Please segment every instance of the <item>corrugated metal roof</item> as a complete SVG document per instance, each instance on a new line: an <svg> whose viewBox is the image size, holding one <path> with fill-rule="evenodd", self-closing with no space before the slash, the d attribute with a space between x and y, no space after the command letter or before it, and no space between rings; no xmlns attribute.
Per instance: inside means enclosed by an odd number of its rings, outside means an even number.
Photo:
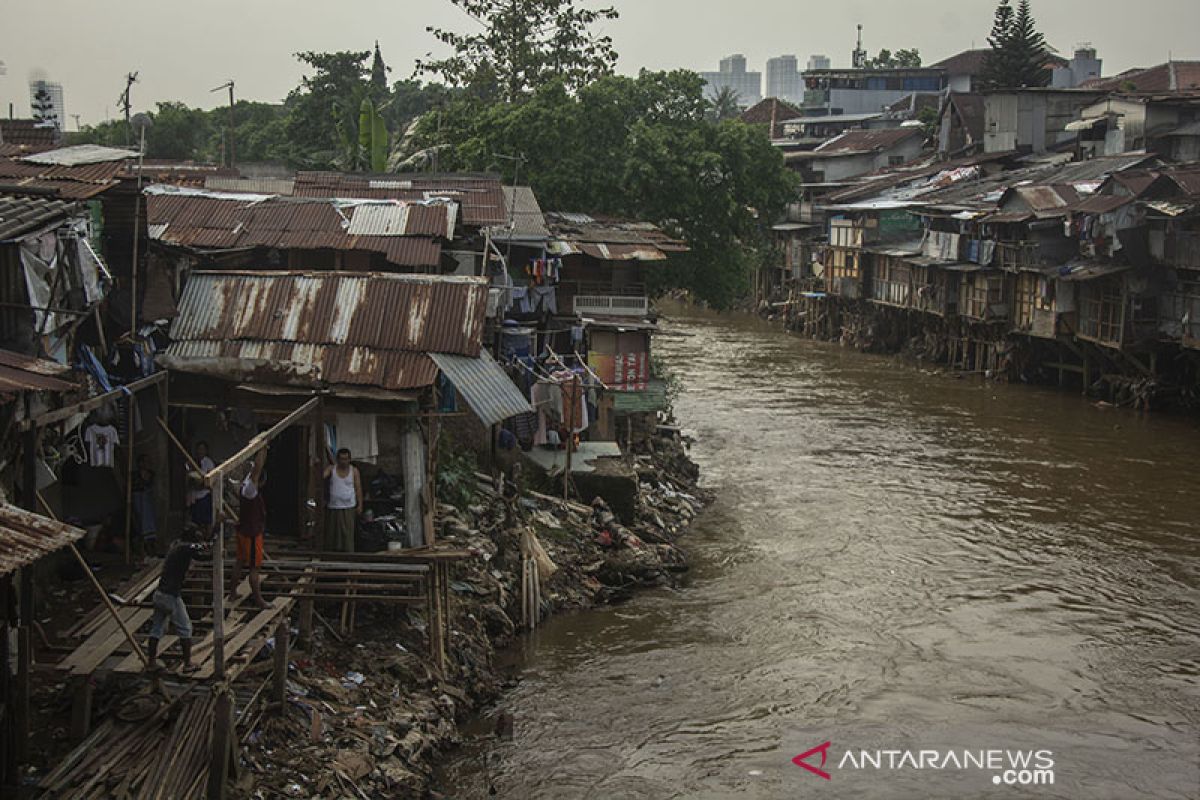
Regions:
<svg viewBox="0 0 1200 800"><path fill-rule="evenodd" d="M114 161L74 165L28 163L36 155L0 159L0 183L7 191L37 193L52 193L62 198L83 199L96 195L117 184L125 164L121 161Z"/></svg>
<svg viewBox="0 0 1200 800"><path fill-rule="evenodd" d="M257 178L214 176L207 176L204 183L204 188L212 190L227 192L242 192L288 196L294 195L295 180L290 178Z"/></svg>
<svg viewBox="0 0 1200 800"><path fill-rule="evenodd" d="M506 187L504 191L509 217L504 223L492 229L492 236L494 241L533 242L538 243L546 241L550 236L545 217L533 191L530 187Z"/></svg>
<svg viewBox="0 0 1200 800"><path fill-rule="evenodd" d="M0 396L11 397L23 391L53 391L60 392L73 390L79 387L67 378L71 375L71 369L61 364L6 350L0 349Z"/></svg>
<svg viewBox="0 0 1200 800"><path fill-rule="evenodd" d="M1128 196L1106 195L1093 195L1070 205L1070 210L1074 212L1092 214L1102 214L1109 213L1119 208L1135 201L1134 197Z"/></svg>
<svg viewBox="0 0 1200 800"><path fill-rule="evenodd" d="M898 128L859 130L848 131L822 144L814 152L826 157L833 155L847 155L871 153L892 147L907 139L918 136L923 136L921 129L912 127L900 127Z"/></svg>
<svg viewBox="0 0 1200 800"><path fill-rule="evenodd" d="M358 384L397 390L429 385L436 376L436 367L426 354L439 352L476 358L481 350L488 288L485 278L355 273L199 272L192 274L180 300L180 315L172 325L168 354L174 361L172 368L204 372L196 362L217 359L261 363L249 365L267 378L285 377L310 384Z"/></svg>
<svg viewBox="0 0 1200 800"><path fill-rule="evenodd" d="M82 538L85 534L84 530L23 510L8 504L0 504L0 575L7 575L40 559Z"/></svg>
<svg viewBox="0 0 1200 800"><path fill-rule="evenodd" d="M446 237L453 230L455 210L452 204L384 204L389 211L369 212L357 226L353 221L364 208L375 208L375 204L349 205L324 200L278 197L197 194L192 191L163 191L164 187L153 187L147 193L147 222L152 235L164 243L201 249L219 249L260 247L286 249L325 249L378 252L398 266L435 267L440 264L441 246L437 239ZM379 221L388 220L392 226L387 233L374 233L386 229ZM403 222L403 233L396 229L396 222Z"/></svg>
<svg viewBox="0 0 1200 800"><path fill-rule="evenodd" d="M23 160L29 163L44 165L75 166L114 162L121 162L138 157L139 153L135 150L121 149L89 144L84 144L55 149L25 156Z"/></svg>
<svg viewBox="0 0 1200 800"><path fill-rule="evenodd" d="M471 227L484 227L502 224L508 220L503 190L498 177L479 175L366 175L331 172L298 172L295 178L294 195L302 197L335 199L340 198L381 199L419 201L434 198L447 198L461 205L462 224Z"/></svg>
<svg viewBox="0 0 1200 800"><path fill-rule="evenodd" d="M687 244L672 237L652 223L597 218L582 214L550 212L544 215L554 240L549 249L560 255L582 254L599 260L621 260L666 261L668 252L687 252Z"/></svg>
<svg viewBox="0 0 1200 800"><path fill-rule="evenodd" d="M42 228L58 220L65 220L77 209L73 204L59 200L40 197L24 197L0 196L0 241L13 240Z"/></svg>
<svg viewBox="0 0 1200 800"><path fill-rule="evenodd" d="M53 149L61 139L61 132L55 125L42 122L35 119L6 119L0 119L0 139L5 145L33 147L37 149L22 151L25 153Z"/></svg>
<svg viewBox="0 0 1200 800"><path fill-rule="evenodd" d="M464 397L474 412L485 425L497 424L513 416L534 411L528 400L524 397L507 375L484 349L477 358L436 353L432 355L434 362Z"/></svg>

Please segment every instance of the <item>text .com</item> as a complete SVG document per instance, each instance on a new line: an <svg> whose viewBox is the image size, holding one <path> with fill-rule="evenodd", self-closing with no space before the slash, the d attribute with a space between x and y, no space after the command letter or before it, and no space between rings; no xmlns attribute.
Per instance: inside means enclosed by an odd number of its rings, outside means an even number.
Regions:
<svg viewBox="0 0 1200 800"><path fill-rule="evenodd" d="M965 749L848 749L837 755L831 742L827 741L793 758L795 765L824 780L832 780L840 771L979 771L992 773L991 782L996 785L1019 786L1053 785L1055 777L1055 761L1051 750Z"/></svg>

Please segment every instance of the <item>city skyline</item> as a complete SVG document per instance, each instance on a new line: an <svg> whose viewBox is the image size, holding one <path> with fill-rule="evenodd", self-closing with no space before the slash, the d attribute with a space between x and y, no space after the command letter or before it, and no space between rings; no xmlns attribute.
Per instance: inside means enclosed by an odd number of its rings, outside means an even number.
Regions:
<svg viewBox="0 0 1200 800"><path fill-rule="evenodd" d="M86 125L119 115L117 104L125 73L136 70L141 77L133 92L135 110L152 110L155 102L173 99L204 108L219 106L223 98L209 91L233 77L240 98L280 103L304 73L292 54L298 51L368 50L378 38L394 82L411 76L415 59L439 51L425 25L467 29L474 23L445 0L410 0L401 6L392 0L356 0L354 13L312 23L321 7L311 0L281 3L238 3L233 0L211 0L188 7L193 13L182 19L174 3L126 0L120 15L86 0L45 0L8 9L0 41L0 60L6 62L8 74L0 74L0 110L12 103L17 116L28 116L28 81L34 76L63 84L67 103ZM613 38L620 57L617 72L635 75L640 68L709 70L730 53L743 53L752 71L764 70L768 58L795 54L802 69L812 54L829 55L833 68L848 66L855 41L855 25L862 22L865 50L916 48L929 64L971 47L985 47L996 0L911 0L902 4L880 0L855 0L829 8L801 6L776 0L749 0L714 26L714 16L726 7L702 0L657 0L653 3L611 0L622 17L597 29ZM1200 59L1200 45L1193 44L1191 33L1200 27L1200 4L1186 0L1155 0L1148 5L1158 20L1169 18L1171 25L1129 26L1127 5L1108 0L1087 2L1035 0L1033 8L1040 29L1058 53L1069 56L1077 44L1090 41L1104 61L1106 75L1175 59ZM54 31L52 48L47 37L27 35L30 30ZM128 47L112 47L111 41L131 42Z"/></svg>

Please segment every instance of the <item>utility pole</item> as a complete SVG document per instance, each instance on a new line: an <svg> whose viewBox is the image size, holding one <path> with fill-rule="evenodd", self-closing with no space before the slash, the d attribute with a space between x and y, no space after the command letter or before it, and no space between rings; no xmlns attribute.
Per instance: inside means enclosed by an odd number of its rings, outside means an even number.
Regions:
<svg viewBox="0 0 1200 800"><path fill-rule="evenodd" d="M118 98L118 106L123 109L125 122L126 134L126 145L131 144L131 135L132 131L131 124L131 88L134 83L138 82L138 71L127 73L125 80L126 84L124 90Z"/></svg>
<svg viewBox="0 0 1200 800"><path fill-rule="evenodd" d="M515 224L515 211L516 191L518 184L520 166L528 159L522 154L512 155L494 154L494 158L514 162L514 174L512 186L512 197L509 202L508 235L505 258L505 264L506 270L511 262L511 256L512 242Z"/></svg>
<svg viewBox="0 0 1200 800"><path fill-rule="evenodd" d="M228 166L232 168L234 166L236 157L235 138L235 114L234 110L235 106L234 92L235 84L231 78L225 83L213 89L210 93L228 89L229 97L228 149L227 147L228 161Z"/></svg>

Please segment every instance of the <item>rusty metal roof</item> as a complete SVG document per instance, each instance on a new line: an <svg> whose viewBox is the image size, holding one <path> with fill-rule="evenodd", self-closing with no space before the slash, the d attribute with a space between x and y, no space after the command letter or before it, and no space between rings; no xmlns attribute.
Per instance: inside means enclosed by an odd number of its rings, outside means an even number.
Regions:
<svg viewBox="0 0 1200 800"><path fill-rule="evenodd" d="M685 242L674 238L651 223L602 218L576 213L553 212L545 214L553 239L552 250L560 255L582 254L601 260L622 260L665 261L669 252L687 252L689 248Z"/></svg>
<svg viewBox="0 0 1200 800"><path fill-rule="evenodd" d="M8 504L0 504L0 575L7 575L44 557L82 538L85 534L84 530L23 510Z"/></svg>
<svg viewBox="0 0 1200 800"><path fill-rule="evenodd" d="M61 138L61 132L54 124L47 124L35 119L0 119L0 139L6 145L25 146L34 148L38 151L56 148ZM34 150L28 150L24 152L34 152Z"/></svg>
<svg viewBox="0 0 1200 800"><path fill-rule="evenodd" d="M262 247L283 249L361 251L381 253L394 265L415 267L436 267L440 264L441 248L438 239L450 238L456 209L453 204L343 203L313 199L164 190L169 187L150 187L147 191L147 220L151 236L164 243L201 249L221 249ZM391 226L367 224L378 217L385 218ZM386 209L367 211L361 224L358 218L364 209Z"/></svg>
<svg viewBox="0 0 1200 800"><path fill-rule="evenodd" d="M225 192L238 192L290 196L294 194L294 179L290 178L257 177L245 177L213 175L205 177L204 188L211 190Z"/></svg>
<svg viewBox="0 0 1200 800"><path fill-rule="evenodd" d="M477 357L482 346L488 286L485 278L386 274L263 272L198 272L191 275L180 302L180 316L173 322L167 365L175 369L314 386L346 384L401 390L431 385L438 371L428 353L441 353Z"/></svg>
<svg viewBox="0 0 1200 800"><path fill-rule="evenodd" d="M73 165L30 163L30 159L37 156L20 155L14 157L0 158L0 185L5 192L51 194L64 199L86 199L102 192L117 184L125 166L123 161L111 161Z"/></svg>
<svg viewBox="0 0 1200 800"><path fill-rule="evenodd" d="M848 131L820 145L813 153L825 157L871 153L890 148L907 139L924 135L920 127L898 127L898 128L855 130Z"/></svg>
<svg viewBox="0 0 1200 800"><path fill-rule="evenodd" d="M43 228L57 220L65 220L77 206L60 200L39 197L17 197L0 195L0 241L12 240Z"/></svg>
<svg viewBox="0 0 1200 800"><path fill-rule="evenodd" d="M419 201L434 198L447 198L461 205L461 216L463 224L469 227L482 227L501 224L507 221L507 212L503 190L498 177L483 175L370 175L329 172L298 172L295 177L294 194L298 197L380 199Z"/></svg>
<svg viewBox="0 0 1200 800"><path fill-rule="evenodd" d="M60 392L73 390L79 387L67 378L72 374L70 368L60 364L7 350L0 349L0 397L11 398L24 391L53 391Z"/></svg>

